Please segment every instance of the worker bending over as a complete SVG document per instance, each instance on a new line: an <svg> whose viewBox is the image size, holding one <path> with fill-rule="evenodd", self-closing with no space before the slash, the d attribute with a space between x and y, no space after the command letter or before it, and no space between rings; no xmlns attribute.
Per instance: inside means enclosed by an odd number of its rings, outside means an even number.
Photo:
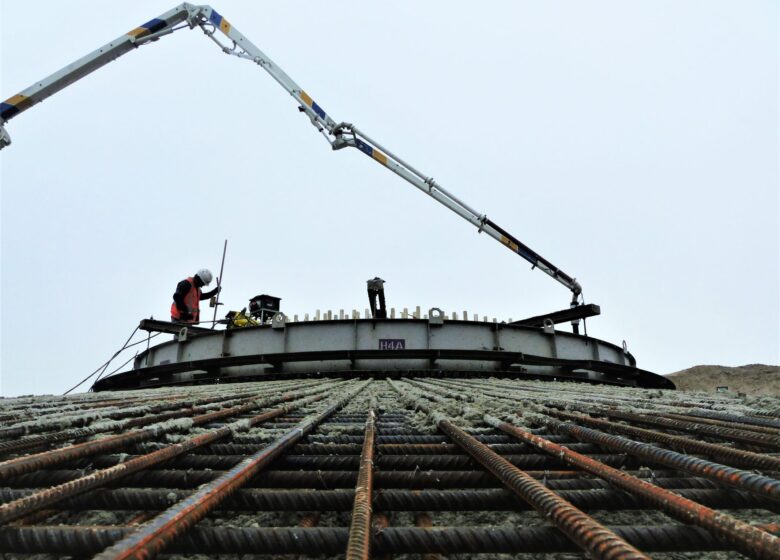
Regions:
<svg viewBox="0 0 780 560"><path fill-rule="evenodd" d="M173 295L173 302L171 306L171 318L172 322L196 324L200 322L199 309L199 301L208 299L221 291L221 286L218 286L214 289L208 292L202 293L201 288L210 284L213 277L209 269L200 269L194 276L185 279L178 283L175 293Z"/></svg>

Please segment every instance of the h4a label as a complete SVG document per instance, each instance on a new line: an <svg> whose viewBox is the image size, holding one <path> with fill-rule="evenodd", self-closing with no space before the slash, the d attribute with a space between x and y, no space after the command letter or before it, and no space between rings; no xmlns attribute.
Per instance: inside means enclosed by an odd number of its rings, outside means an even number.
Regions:
<svg viewBox="0 0 780 560"><path fill-rule="evenodd" d="M405 339L379 339L379 350L405 350Z"/></svg>

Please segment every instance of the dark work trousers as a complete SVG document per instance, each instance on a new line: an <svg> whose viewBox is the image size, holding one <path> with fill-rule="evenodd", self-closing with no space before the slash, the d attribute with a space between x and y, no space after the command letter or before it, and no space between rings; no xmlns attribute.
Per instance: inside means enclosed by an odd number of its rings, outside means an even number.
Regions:
<svg viewBox="0 0 780 560"><path fill-rule="evenodd" d="M387 318L386 304L383 290L377 290L367 289L369 299L371 314L373 318ZM377 310L377 298L379 305Z"/></svg>

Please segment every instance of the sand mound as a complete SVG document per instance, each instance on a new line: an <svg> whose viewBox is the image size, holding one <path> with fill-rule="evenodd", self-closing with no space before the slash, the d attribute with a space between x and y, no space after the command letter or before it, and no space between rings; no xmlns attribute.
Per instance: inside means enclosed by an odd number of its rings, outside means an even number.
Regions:
<svg viewBox="0 0 780 560"><path fill-rule="evenodd" d="M717 365L700 365L667 375L681 390L715 392L717 387L728 387L728 391L755 395L780 396L780 366L776 366L760 364L752 364L736 367L729 367Z"/></svg>

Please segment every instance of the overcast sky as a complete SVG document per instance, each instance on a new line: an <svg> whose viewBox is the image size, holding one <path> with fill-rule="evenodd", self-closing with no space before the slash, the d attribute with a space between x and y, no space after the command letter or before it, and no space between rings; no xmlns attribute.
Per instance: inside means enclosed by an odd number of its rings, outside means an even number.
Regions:
<svg viewBox="0 0 780 560"><path fill-rule="evenodd" d="M307 90L336 121L351 121L582 282L586 301L602 305L602 315L587 322L590 335L620 344L625 338L640 367L664 374L698 364L780 363L778 185L778 3L774 1L502 2L429 1L272 3L223 0L214 6ZM278 295L287 314L366 307L365 280L376 275L385 278L389 306L432 307L517 319L567 307L569 291L354 149L333 153L274 80L253 63L226 56L198 31L183 30L121 58L12 120L7 127L15 143L2 152L2 394L60 393L107 360L144 316L167 319L174 285L203 266L218 271L223 239L230 239L223 286L226 308L239 309L258 293ZM164 1L2 2L0 97L4 99L173 6Z"/></svg>

